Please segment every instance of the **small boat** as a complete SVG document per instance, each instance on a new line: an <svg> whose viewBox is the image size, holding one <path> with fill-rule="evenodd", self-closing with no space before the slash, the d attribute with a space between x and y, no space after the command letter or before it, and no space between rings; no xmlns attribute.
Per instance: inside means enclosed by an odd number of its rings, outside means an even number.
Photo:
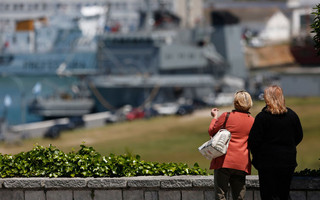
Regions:
<svg viewBox="0 0 320 200"><path fill-rule="evenodd" d="M64 99L60 98L54 98L50 99L46 98L37 98L33 100L29 106L29 111L33 113L41 116L45 118L53 118L64 117L81 116L90 113L94 105L94 100L89 98Z"/></svg>
<svg viewBox="0 0 320 200"><path fill-rule="evenodd" d="M307 38L304 40L308 40L309 42L306 41L302 43L296 44L292 44L290 47L291 52L297 63L302 65L303 66L319 66L320 64L320 56L317 55L317 51L315 48L314 43L312 40L312 38Z"/></svg>
<svg viewBox="0 0 320 200"><path fill-rule="evenodd" d="M44 118L49 118L70 117L81 116L92 112L95 103L94 99L90 97L89 91L77 86L73 86L73 93L61 92L57 95L47 97L37 96L30 102L28 106L29 112L43 117Z"/></svg>

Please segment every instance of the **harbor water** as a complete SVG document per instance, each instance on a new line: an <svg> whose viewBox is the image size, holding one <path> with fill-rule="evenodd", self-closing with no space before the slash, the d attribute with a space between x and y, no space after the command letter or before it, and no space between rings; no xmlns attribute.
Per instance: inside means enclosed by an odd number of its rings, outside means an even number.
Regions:
<svg viewBox="0 0 320 200"><path fill-rule="evenodd" d="M43 120L40 116L36 116L28 111L28 103L36 96L34 95L48 96L63 92L69 92L72 84L75 84L78 80L74 77L62 77L54 75L46 75L28 76L9 75L5 76L0 76L0 117L5 119L9 125L14 125L26 123L35 122ZM41 87L35 90L35 84L41 85Z"/></svg>

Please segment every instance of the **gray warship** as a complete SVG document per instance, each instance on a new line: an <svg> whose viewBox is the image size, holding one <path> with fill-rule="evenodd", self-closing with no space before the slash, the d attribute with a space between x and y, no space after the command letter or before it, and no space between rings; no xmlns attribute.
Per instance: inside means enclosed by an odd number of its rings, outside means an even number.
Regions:
<svg viewBox="0 0 320 200"><path fill-rule="evenodd" d="M240 39L241 32L237 18L226 12L216 12L211 14L212 23L206 26L197 26L193 28L179 28L179 18L166 10L156 10L158 11L141 13L141 28L138 32L120 33L104 33L98 40L97 63L101 73L90 78L88 83L98 103L97 110L115 110L126 105L144 108L156 103L177 102L182 99L190 102L201 101L207 104L217 104L218 95L232 94L237 90L245 88L245 82L247 75ZM147 22L154 21L152 26ZM228 99L222 99L221 104Z"/></svg>

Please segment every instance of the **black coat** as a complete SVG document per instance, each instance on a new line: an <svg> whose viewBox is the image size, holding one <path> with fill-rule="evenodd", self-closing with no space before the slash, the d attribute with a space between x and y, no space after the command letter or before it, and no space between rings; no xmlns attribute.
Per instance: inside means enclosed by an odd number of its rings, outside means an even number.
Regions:
<svg viewBox="0 0 320 200"><path fill-rule="evenodd" d="M252 154L252 163L257 170L265 168L272 168L293 167L297 167L296 156L296 147L301 141L303 137L303 133L301 125L299 118L296 113L289 108L287 113L276 115L266 111L266 106L256 117L254 123L252 127L249 135L248 144Z"/></svg>

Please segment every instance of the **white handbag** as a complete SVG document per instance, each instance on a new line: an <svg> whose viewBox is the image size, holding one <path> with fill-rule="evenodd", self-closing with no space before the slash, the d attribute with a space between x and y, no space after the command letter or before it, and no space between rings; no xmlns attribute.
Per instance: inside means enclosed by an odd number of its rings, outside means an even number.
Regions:
<svg viewBox="0 0 320 200"><path fill-rule="evenodd" d="M221 156L226 154L229 144L231 137L231 132L224 128L229 117L230 113L228 112L224 123L221 129L208 141L201 145L198 149L201 154L206 158L210 160Z"/></svg>

